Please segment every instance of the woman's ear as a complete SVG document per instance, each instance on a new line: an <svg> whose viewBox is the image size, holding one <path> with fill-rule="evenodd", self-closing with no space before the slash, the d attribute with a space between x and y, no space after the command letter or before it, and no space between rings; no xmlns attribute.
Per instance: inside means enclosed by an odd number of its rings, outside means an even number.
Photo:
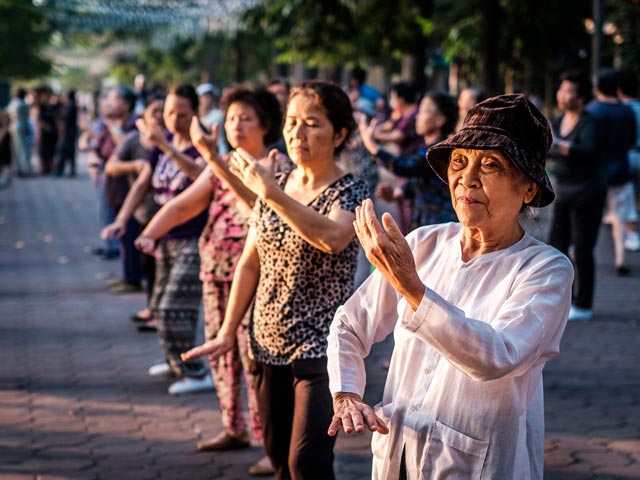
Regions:
<svg viewBox="0 0 640 480"><path fill-rule="evenodd" d="M539 188L537 184L535 182L531 181L530 181L526 191L525 190L524 202L525 204L529 204L535 197L537 193Z"/></svg>
<svg viewBox="0 0 640 480"><path fill-rule="evenodd" d="M348 133L348 131L346 128L342 128L340 131L335 133L334 138L334 149L341 145Z"/></svg>

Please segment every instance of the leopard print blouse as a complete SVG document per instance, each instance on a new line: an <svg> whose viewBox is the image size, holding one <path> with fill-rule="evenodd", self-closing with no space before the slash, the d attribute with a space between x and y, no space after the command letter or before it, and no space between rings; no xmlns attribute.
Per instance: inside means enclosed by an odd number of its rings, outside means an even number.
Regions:
<svg viewBox="0 0 640 480"><path fill-rule="evenodd" d="M256 361L273 365L286 365L295 360L325 358L330 324L337 308L352 295L359 240L355 237L346 249L333 255L322 252L305 241L266 204L259 199L254 207L250 224L257 234L256 246L260 261L260 276L255 299L254 313L251 323L251 349ZM331 210L338 209L354 212L356 207L367 197L368 187L363 181L350 174L346 174L325 189L309 205L323 215L328 215ZM290 171L277 175L279 187L284 188Z"/></svg>

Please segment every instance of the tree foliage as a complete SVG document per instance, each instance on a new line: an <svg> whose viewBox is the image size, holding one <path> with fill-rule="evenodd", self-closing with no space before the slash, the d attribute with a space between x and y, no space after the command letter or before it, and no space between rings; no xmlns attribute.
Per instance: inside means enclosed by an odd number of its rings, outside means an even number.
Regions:
<svg viewBox="0 0 640 480"><path fill-rule="evenodd" d="M43 7L35 7L31 1L19 0L0 0L0 79L27 79L46 75L50 70L52 62L42 53L49 40L51 32L50 25L44 13Z"/></svg>

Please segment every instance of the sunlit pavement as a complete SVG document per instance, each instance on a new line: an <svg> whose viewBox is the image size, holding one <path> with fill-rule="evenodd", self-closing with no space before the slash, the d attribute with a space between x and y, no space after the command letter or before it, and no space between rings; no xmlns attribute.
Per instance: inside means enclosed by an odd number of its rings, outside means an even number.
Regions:
<svg viewBox="0 0 640 480"><path fill-rule="evenodd" d="M217 433L220 427L216 395L210 392L174 398L165 393L170 381L147 376L146 369L162 357L155 334L139 334L127 317L145 304L143 294L109 295L105 282L119 273L119 261L102 261L89 252L98 243L95 194L84 168L78 178L39 178L15 180L9 189L0 190L0 479L85 479L94 478L117 479L246 479L248 467L260 458L262 451L257 447L237 452L198 453L194 444ZM640 353L639 324L640 310L640 253L628 254L633 271L631 278L617 278L613 272L610 233L603 227L598 253L598 281L593 321L572 323L567 327L560 357L548 364L545 373L546 407L545 479L640 479ZM339 479L365 479L370 471L369 436L341 436L338 440L336 470ZM382 365L393 345L389 340L375 349L367 363L369 378L367 400L374 402L380 396L385 374Z"/></svg>

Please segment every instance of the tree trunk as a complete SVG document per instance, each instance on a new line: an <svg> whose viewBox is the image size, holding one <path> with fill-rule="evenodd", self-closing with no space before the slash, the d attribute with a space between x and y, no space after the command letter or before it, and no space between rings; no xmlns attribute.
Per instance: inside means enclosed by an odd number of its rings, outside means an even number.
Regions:
<svg viewBox="0 0 640 480"><path fill-rule="evenodd" d="M501 94L503 89L501 85L499 71L499 58L500 18L501 10L499 0L482 0L481 5L483 30L482 35L483 44L482 49L483 62L482 69L482 88L487 95L490 96Z"/></svg>

